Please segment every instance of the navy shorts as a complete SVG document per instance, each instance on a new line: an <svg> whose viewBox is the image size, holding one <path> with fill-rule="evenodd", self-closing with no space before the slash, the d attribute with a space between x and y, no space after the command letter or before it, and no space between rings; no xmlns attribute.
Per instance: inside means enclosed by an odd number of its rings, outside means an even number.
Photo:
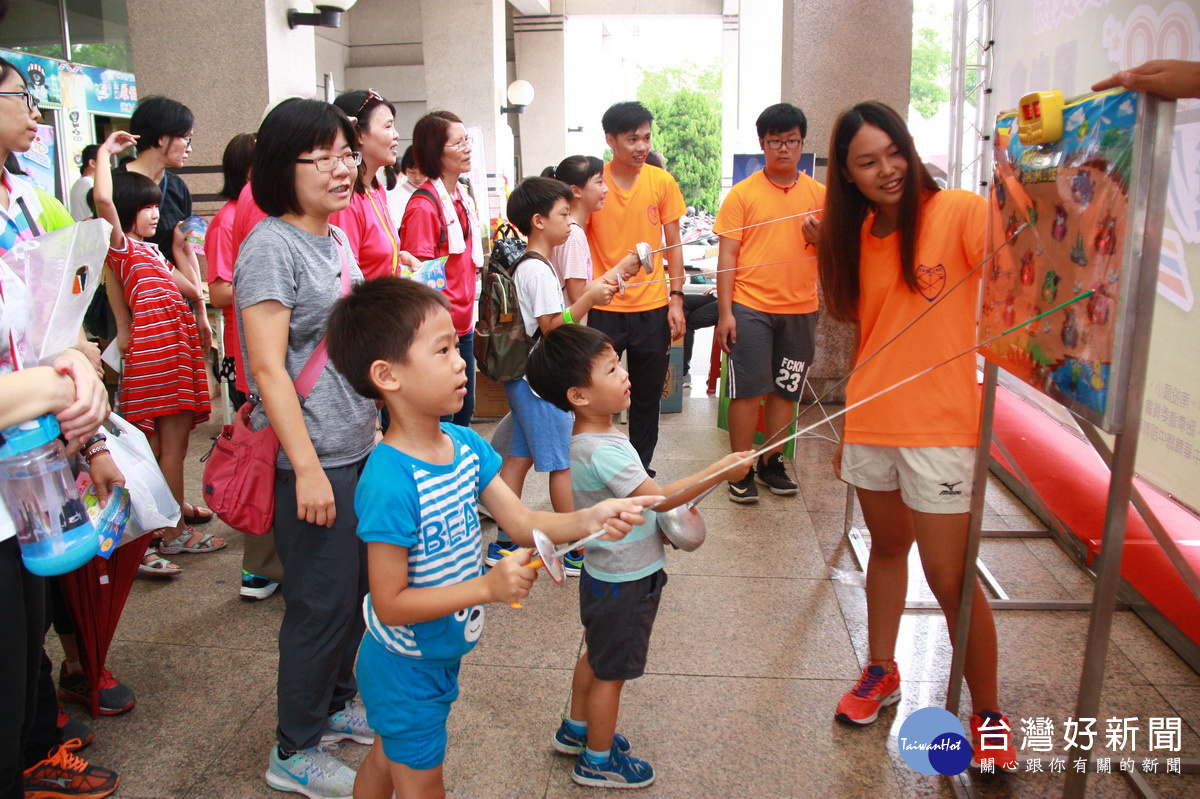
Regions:
<svg viewBox="0 0 1200 799"><path fill-rule="evenodd" d="M663 588L667 582L667 573L661 569L645 577L629 582L612 583L594 578L587 572L586 561L580 576L580 617L584 626L588 663L597 678L609 681L634 679L643 675L648 656L649 640L660 603Z"/></svg>

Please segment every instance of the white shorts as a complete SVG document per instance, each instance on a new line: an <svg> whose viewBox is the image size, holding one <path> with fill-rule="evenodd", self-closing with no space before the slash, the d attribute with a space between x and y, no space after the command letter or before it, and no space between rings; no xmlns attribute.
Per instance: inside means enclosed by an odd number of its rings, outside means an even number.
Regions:
<svg viewBox="0 0 1200 799"><path fill-rule="evenodd" d="M973 474L976 456L976 447L900 447L846 443L842 451L841 479L856 487L872 491L899 491L904 504L915 511L938 514L957 514L970 512Z"/></svg>

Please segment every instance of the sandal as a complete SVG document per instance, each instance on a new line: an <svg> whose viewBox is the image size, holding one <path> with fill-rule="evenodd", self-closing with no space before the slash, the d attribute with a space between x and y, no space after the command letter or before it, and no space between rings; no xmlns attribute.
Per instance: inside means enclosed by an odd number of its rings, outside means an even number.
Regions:
<svg viewBox="0 0 1200 799"><path fill-rule="evenodd" d="M184 502L182 506L183 519L186 525L199 525L204 524L210 521L214 518L214 514L212 510L208 508L194 505L190 503Z"/></svg>
<svg viewBox="0 0 1200 799"><path fill-rule="evenodd" d="M208 553L224 549L228 544L222 539L217 539L211 534L206 534L192 545L188 544L192 537L199 534L191 527L186 525L179 536L173 540L164 539L159 545L158 550L162 555L171 555L183 553L196 554Z"/></svg>
<svg viewBox="0 0 1200 799"><path fill-rule="evenodd" d="M147 549L142 562L138 568L139 573L160 577L173 577L183 573L183 569L164 558L152 547Z"/></svg>

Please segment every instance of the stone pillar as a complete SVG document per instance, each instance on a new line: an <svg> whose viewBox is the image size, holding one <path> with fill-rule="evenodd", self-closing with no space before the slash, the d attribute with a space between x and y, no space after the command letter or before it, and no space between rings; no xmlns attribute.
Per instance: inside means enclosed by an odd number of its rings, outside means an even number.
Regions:
<svg viewBox="0 0 1200 799"><path fill-rule="evenodd" d="M803 108L810 123L805 149L823 159L828 156L830 130L838 113L846 107L871 98L889 104L906 118L909 101L913 0L783 0L783 30L782 99ZM809 380L819 396L848 371L852 333L849 325L839 324L823 316L818 329L817 354ZM844 402L844 391L839 388L830 398ZM824 180L824 171L818 167L818 179Z"/></svg>
<svg viewBox="0 0 1200 799"><path fill-rule="evenodd" d="M206 2L173 4L167 12L159 0L127 0L132 56L140 97L162 93L187 105L197 117L190 165L220 165L226 143L235 135L256 130L269 103L290 95L318 97L315 82L315 34L312 26L289 30L286 20L287 9L297 4L292 0L210 0ZM193 193L216 193L222 183L219 175L187 175L186 180Z"/></svg>
<svg viewBox="0 0 1200 799"><path fill-rule="evenodd" d="M502 174L514 178L512 135L501 118L500 110L506 86L505 0L457 0L453 4L440 0L421 0L421 19L427 106L429 110L449 110L461 117L467 127L481 127L483 134L487 175L499 177L488 188L492 197L491 210L485 211L479 197L480 187L475 187L481 215L494 216L498 208L495 189L502 181Z"/></svg>
<svg viewBox="0 0 1200 799"><path fill-rule="evenodd" d="M515 78L529 81L535 88L535 99L522 115L509 115L509 125L519 126L521 177L536 176L545 166L555 165L572 152L567 152L564 18L562 14L563 0L555 0L551 5L552 16L513 16L513 27L515 62Z"/></svg>

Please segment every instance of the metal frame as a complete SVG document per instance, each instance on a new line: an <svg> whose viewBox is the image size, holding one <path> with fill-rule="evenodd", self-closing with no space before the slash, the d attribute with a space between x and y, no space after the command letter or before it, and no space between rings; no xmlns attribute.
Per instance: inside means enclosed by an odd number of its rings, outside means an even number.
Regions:
<svg viewBox="0 0 1200 799"><path fill-rule="evenodd" d="M974 188L987 186L989 149L984 145L990 138L985 97L989 92L991 0L956 0L953 13L953 31L951 55L951 107L948 177L950 188ZM962 141L967 126L973 132L971 148L965 148ZM974 109L970 119L964 119L968 104ZM975 76L974 85L968 88L968 76ZM968 61L968 55L974 55L974 61Z"/></svg>
<svg viewBox="0 0 1200 799"><path fill-rule="evenodd" d="M1129 254L1138 265L1136 286L1128 298L1140 323L1123 331L1123 340L1114 353L1120 360L1116 367L1128 376L1125 394L1120 398L1122 425L1116 435L1112 451L1097 449L1112 470L1100 553L1096 560L1096 579L1076 709L1076 718L1098 718L1107 654L1118 593L1128 508L1133 495L1134 463L1139 435L1150 332L1157 282L1157 268L1170 158L1171 132L1174 120L1174 104L1146 94L1141 106L1139 132L1134 145L1135 185L1146 187L1134 197L1128 230L1141 232ZM968 564L976 559L981 535L982 492L990 453L998 370L990 361L987 366L982 434L978 451L971 527L966 555ZM965 579L954 637L954 652L945 708L957 714L962 685L974 583ZM1086 791L1087 773L1068 773L1063 795L1067 799L1082 799ZM1143 797L1156 796L1148 784L1136 774L1126 774L1132 788ZM956 794L974 795L969 777L961 775L951 781ZM1103 442L1093 429L1088 439L1094 444ZM1086 435L1091 425L1083 425Z"/></svg>

